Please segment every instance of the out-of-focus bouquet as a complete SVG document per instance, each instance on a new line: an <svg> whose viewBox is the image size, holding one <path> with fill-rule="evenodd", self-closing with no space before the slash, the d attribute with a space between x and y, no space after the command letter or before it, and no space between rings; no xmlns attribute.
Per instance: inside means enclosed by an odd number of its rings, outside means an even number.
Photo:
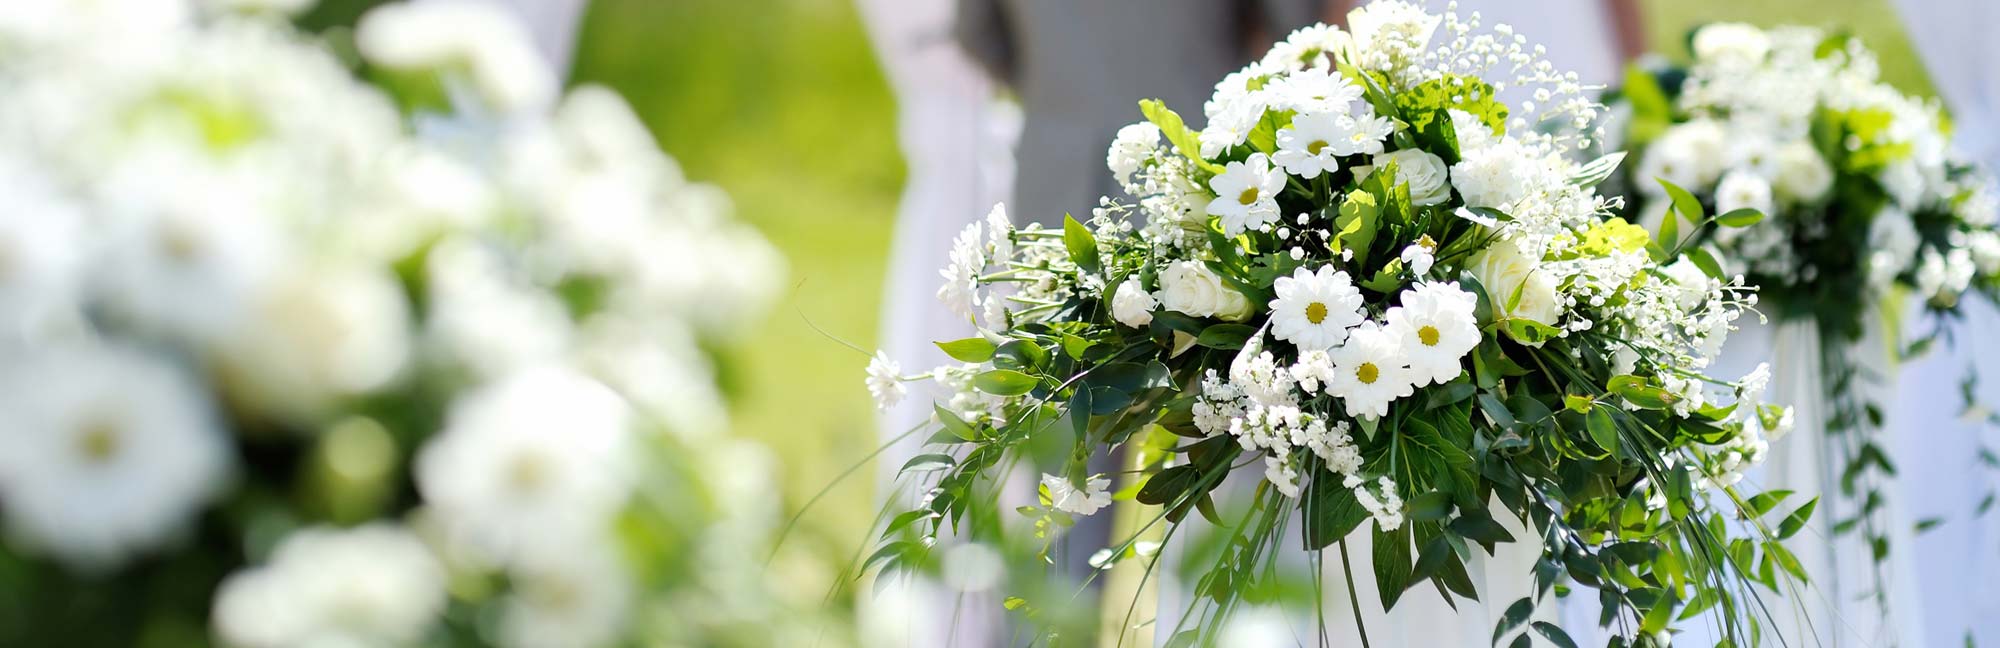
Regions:
<svg viewBox="0 0 2000 648"><path fill-rule="evenodd" d="M961 364L909 378L884 358L871 367L870 390L886 402L901 397L904 380L935 379L958 394L936 408L935 453L915 458L905 470L930 488L922 507L891 517L877 560L893 569L930 564L940 537L983 541L1004 531L991 520L1004 474L1036 444L1067 448L1041 481L1041 503L1021 509L1044 539L1122 498L1163 508L1151 521L1174 543L1194 511L1221 529L1181 626L1156 629L1174 645L1215 644L1231 614L1280 590L1274 557L1284 543L1301 542L1315 556L1357 532L1372 534L1373 586L1386 606L1418 584L1476 598L1465 564L1477 547L1527 540L1542 545L1533 596L1513 603L1495 631L1496 640L1527 631L1527 616L1561 581L1598 590L1606 623L1637 645L1651 645L1678 614L1725 607L1728 635L1747 646L1759 608L1747 583L1806 577L1780 541L1801 528L1812 506L1781 512L1737 497L1732 484L1790 424L1787 409L1763 402L1764 369L1732 382L1702 373L1753 293L1712 264L1619 218L1592 187L1615 172L1622 154L1578 165L1564 155L1588 144L1598 106L1513 31L1386 0L1353 12L1350 32L1320 25L1295 32L1260 61L1220 81L1199 133L1157 100L1140 104L1148 122L1125 127L1111 147L1107 164L1138 204L1106 200L1087 223L1069 219L1061 231L1012 227L1002 211L958 237L939 297L983 325L980 336L938 344ZM1211 495L1235 466L1262 464L1252 507L1240 517L1220 514ZM1109 475L1091 473L1091 458L1123 451L1141 456L1141 478L1114 495ZM1045 618L1071 605L1073 593L1013 598L1007 607ZM1135 537L1116 541L1092 562L1100 568L1152 552ZM1530 523L1538 538L1513 538L1491 515L1489 505ZM1730 537L1726 517L1771 518L1755 537ZM1755 213L1721 217L1723 226L1754 224ZM1716 222L1692 204L1682 216L1704 225ZM1532 631L1565 640L1559 627L1537 622ZM1516 107L1499 98L1508 90L1529 98Z"/></svg>
<svg viewBox="0 0 2000 648"><path fill-rule="evenodd" d="M1692 33L1693 64L1652 74L1634 69L1622 93L1631 110L1629 141L1641 153L1629 179L1632 189L1647 197L1643 218L1661 217L1655 231L1694 249L1715 249L1722 268L1758 288L1766 307L1781 323L1811 323L1818 332L1817 358L1839 481L1834 533L1857 533L1878 565L1893 551L1883 484L1895 470L1888 445L1878 438L1884 413L1870 398L1883 370L1857 358L1884 355L1864 347L1870 329L1892 337L1908 326L1906 356L1920 353L1949 328L1964 295L2000 293L2000 196L1988 171L1954 155L1949 146L1949 122L1937 102L1906 95L1879 80L1876 57L1855 38L1804 27L1763 28L1724 22L1705 26ZM1673 215L1700 208L1766 213L1771 216L1752 226L1734 229L1695 227ZM1903 296L1921 297L1926 321L1901 316ZM1886 602L1887 582L1878 568L1872 593Z"/></svg>
<svg viewBox="0 0 2000 648"><path fill-rule="evenodd" d="M388 4L363 18L346 62L318 38L294 31L272 3L133 1L11 3L0 11L0 313L0 645L166 645L215 639L233 646L513 645L802 645L821 632L818 595L790 601L764 571L777 515L771 460L760 446L728 437L715 354L764 309L782 262L756 233L733 220L718 189L687 181L617 94L590 86L563 95L515 22L481 4Z"/></svg>

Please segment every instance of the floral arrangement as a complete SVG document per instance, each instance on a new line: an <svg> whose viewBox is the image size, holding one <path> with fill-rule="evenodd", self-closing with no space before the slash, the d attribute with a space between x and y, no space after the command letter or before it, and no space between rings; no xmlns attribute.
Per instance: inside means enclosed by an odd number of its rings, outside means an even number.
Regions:
<svg viewBox="0 0 2000 648"><path fill-rule="evenodd" d="M1812 504L1780 513L1740 497L1732 485L1790 425L1789 410L1762 401L1766 370L1728 382L1702 372L1755 293L1708 261L1611 214L1621 206L1592 188L1614 173L1622 154L1579 165L1565 155L1590 145L1597 104L1512 30L1385 0L1354 11L1347 31L1321 25L1302 29L1217 85L1200 132L1157 101L1140 102L1146 121L1121 130L1106 163L1137 204L1106 199L1087 222L1067 218L1062 231L1012 227L1001 209L957 238L939 298L982 325L980 336L938 344L961 364L910 377L884 358L870 366L869 389L887 404L903 397L905 380L934 380L956 394L936 408L935 452L912 461L906 472L928 489L923 505L890 518L876 561L894 570L930 564L933 547L951 538L990 542L1001 479L1035 445L1066 448L1040 481L1040 504L1022 508L1045 538L1121 499L1159 507L1170 544L1197 511L1227 538L1198 573L1197 600L1180 627L1156 629L1174 645L1213 644L1232 613L1273 591L1272 555L1296 541L1316 557L1354 534L1372 534L1373 583L1386 607L1407 589L1428 583L1459 597L1477 598L1464 564L1473 548L1517 541L1490 514L1489 503L1533 525L1543 550L1533 575L1536 595L1514 603L1494 637L1529 632L1527 613L1562 582L1598 590L1605 616L1634 645L1651 645L1674 618L1712 607L1728 609L1729 636L1749 646L1757 614L1748 583L1807 577L1779 541L1802 527ZM1263 470L1243 518L1218 514L1216 490L1237 466L1256 464ZM1110 475L1091 473L1091 458L1123 452L1139 457L1139 478L1113 494ZM1074 593L1008 600L1031 618L1072 604ZM1136 536L1103 549L1096 567L1146 554ZM1702 225L1753 225L1754 213L1711 218L1692 205L1681 215ZM1755 537L1731 537L1725 517L1773 518ZM1531 631L1568 640L1557 627L1541 622ZM1506 91L1534 97L1513 106L1500 99Z"/></svg>
<svg viewBox="0 0 2000 648"><path fill-rule="evenodd" d="M1828 406L1827 428L1843 461L1836 533L1862 533L1879 565L1891 551L1880 485L1894 471L1888 449L1876 436L1883 415L1864 387L1879 378L1853 358L1872 314L1881 313L1895 336L1903 294L1919 296L1933 323L1904 353L1914 355L1937 339L1967 293L2000 291L2000 197L1989 174L1952 154L1948 146L1948 120L1937 103L1903 94L1879 80L1876 59L1858 40L1803 27L1760 28L1726 22L1704 26L1692 35L1693 64L1657 77L1634 71L1623 93L1632 110L1631 141L1642 153L1629 184L1659 209L1658 235L1695 250L1715 249L1714 261L1758 289L1769 311L1782 321L1812 322L1820 332L1820 357ZM1710 207L1719 212L1752 211L1771 215L1753 226L1731 229L1693 228L1672 214Z"/></svg>
<svg viewBox="0 0 2000 648"><path fill-rule="evenodd" d="M0 311L0 517L3 521L0 645L146 645L181 641L252 648L312 645L803 645L819 635L817 597L794 601L766 575L776 517L770 461L760 446L728 437L713 352L766 306L781 262L758 234L731 219L718 189L687 181L617 94L591 86L561 96L517 24L477 3L385 4L353 32L367 72L398 92L364 81L317 38L295 32L276 8L308 4L129 1L10 5L0 19Z"/></svg>

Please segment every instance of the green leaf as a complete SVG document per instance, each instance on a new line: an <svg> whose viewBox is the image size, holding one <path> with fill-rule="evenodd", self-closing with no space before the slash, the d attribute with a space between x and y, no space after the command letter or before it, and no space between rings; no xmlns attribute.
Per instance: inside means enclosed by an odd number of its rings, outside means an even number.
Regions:
<svg viewBox="0 0 2000 648"><path fill-rule="evenodd" d="M1535 610L1532 598L1524 597L1517 600L1507 608L1500 619L1496 624L1492 639L1493 643L1497 644L1503 636L1521 626Z"/></svg>
<svg viewBox="0 0 2000 648"><path fill-rule="evenodd" d="M977 431L953 412L939 405L934 405L934 412L936 416L950 433L957 437L966 441L974 441L978 439Z"/></svg>
<svg viewBox="0 0 2000 648"><path fill-rule="evenodd" d="M1616 453L1619 448L1620 441L1615 422L1607 410L1602 407L1591 408L1586 420L1588 431L1594 443L1608 452Z"/></svg>
<svg viewBox="0 0 2000 648"><path fill-rule="evenodd" d="M1818 497L1814 497L1787 516L1780 524L1777 535L1778 539L1788 539L1805 527L1817 505Z"/></svg>
<svg viewBox="0 0 2000 648"><path fill-rule="evenodd" d="M1664 179L1655 179L1665 189L1671 198L1673 209L1690 222L1698 224L1705 221L1705 213L1700 202L1696 197L1686 190Z"/></svg>
<svg viewBox="0 0 2000 648"><path fill-rule="evenodd" d="M1148 121L1160 128L1163 134L1179 153L1191 161L1198 167L1212 174L1218 174L1225 170L1221 166L1202 158L1198 134L1188 128L1180 116L1157 99L1147 99L1139 102L1141 111Z"/></svg>
<svg viewBox="0 0 2000 648"><path fill-rule="evenodd" d="M1203 347L1229 350L1243 348L1250 337L1256 333L1257 329L1248 325L1231 323L1223 323L1210 326L1204 329L1197 338L1196 344Z"/></svg>
<svg viewBox="0 0 2000 648"><path fill-rule="evenodd" d="M1763 212L1750 208L1740 208L1715 217L1715 221L1722 226L1736 228L1747 227L1761 221L1764 217Z"/></svg>
<svg viewBox="0 0 2000 648"><path fill-rule="evenodd" d="M1412 498L1407 505L1410 519L1418 521L1433 521L1442 519L1449 515L1452 509L1450 494L1443 491L1431 491Z"/></svg>
<svg viewBox="0 0 2000 648"><path fill-rule="evenodd" d="M947 342L938 342L934 343L946 354L956 360L968 363L980 363L988 361L992 358L997 347L994 343L982 337L973 337Z"/></svg>
<svg viewBox="0 0 2000 648"><path fill-rule="evenodd" d="M1000 396L1017 396L1026 394L1034 390L1039 385L1039 380L1032 376L1018 371L1003 369L995 369L978 374L974 380L974 386L981 391Z"/></svg>
<svg viewBox="0 0 2000 648"><path fill-rule="evenodd" d="M1081 269L1090 272L1097 272L1101 266L1096 238L1088 229L1068 214L1065 214L1063 240L1072 261Z"/></svg>
<svg viewBox="0 0 2000 648"><path fill-rule="evenodd" d="M1720 280L1726 280L1722 266L1716 258L1705 248L1695 247L1685 251L1685 256L1708 276L1713 279Z"/></svg>
<svg viewBox="0 0 2000 648"><path fill-rule="evenodd" d="M1151 476L1135 498L1141 503L1155 505L1164 505L1176 502L1184 494L1196 487L1200 480L1200 471L1189 463L1165 469Z"/></svg>
<svg viewBox="0 0 2000 648"><path fill-rule="evenodd" d="M946 469L956 465L956 459L950 455L942 454L922 454L912 458L903 465L898 473L919 473Z"/></svg>
<svg viewBox="0 0 2000 648"><path fill-rule="evenodd" d="M1680 243L1679 230L1679 217L1676 210L1670 203L1662 216L1656 231L1654 239L1659 245L1671 248Z"/></svg>
<svg viewBox="0 0 2000 648"><path fill-rule="evenodd" d="M1601 183L1612 175L1626 156L1626 152L1620 151L1604 155L1580 167L1568 180L1571 185L1581 187L1592 187Z"/></svg>
<svg viewBox="0 0 2000 648"><path fill-rule="evenodd" d="M1309 551L1322 549L1344 538L1368 518L1369 514L1357 501L1350 490L1341 485L1340 481L1330 473L1323 473L1313 479L1305 493L1302 508L1305 519L1304 540Z"/></svg>
<svg viewBox="0 0 2000 648"><path fill-rule="evenodd" d="M1578 648L1573 640L1559 627L1547 622L1537 621L1532 624L1532 628L1550 642L1560 648Z"/></svg>
<svg viewBox="0 0 2000 648"><path fill-rule="evenodd" d="M1745 517L1752 518L1760 517L1767 513L1786 498L1794 493L1790 490L1777 489L1764 492L1753 497L1748 501L1746 506L1747 512Z"/></svg>
<svg viewBox="0 0 2000 648"><path fill-rule="evenodd" d="M1385 611L1392 608L1395 602L1407 588L1413 568L1409 533L1411 527L1407 524L1393 531L1376 530L1373 536L1373 561L1379 598Z"/></svg>
<svg viewBox="0 0 2000 648"><path fill-rule="evenodd" d="M1591 408L1595 403L1595 400L1587 396L1573 395L1566 395L1564 401L1565 409L1581 414L1586 414L1590 412Z"/></svg>
<svg viewBox="0 0 2000 648"><path fill-rule="evenodd" d="M1524 345L1539 345L1556 338L1560 334L1560 330L1542 323L1527 319L1510 317L1504 320L1503 329L1509 337Z"/></svg>

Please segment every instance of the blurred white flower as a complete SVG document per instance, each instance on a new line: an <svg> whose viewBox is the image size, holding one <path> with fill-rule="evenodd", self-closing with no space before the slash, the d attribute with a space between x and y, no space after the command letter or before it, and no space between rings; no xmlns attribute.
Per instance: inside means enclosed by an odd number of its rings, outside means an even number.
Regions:
<svg viewBox="0 0 2000 648"><path fill-rule="evenodd" d="M285 648L301 646L370 646L411 645L421 639L443 611L446 601L446 571L418 537L399 527L381 522L348 529L310 528L288 535L278 546L267 564L233 574L220 587L214 604L213 621L217 633L229 644L243 648Z"/></svg>
<svg viewBox="0 0 2000 648"><path fill-rule="evenodd" d="M566 368L541 368L522 371L460 397L452 405L443 431L420 451L414 464L417 487L454 543L468 545L492 559L511 561L554 549L563 540L582 532L605 528L625 502L631 489L630 416L625 402L604 385Z"/></svg>
<svg viewBox="0 0 2000 648"><path fill-rule="evenodd" d="M393 68L462 73L484 100L502 114L545 108L552 104L559 87L548 65L542 60L525 28L496 5L468 0L429 0L422 2L402 2L378 7L362 17L354 38L363 56L377 64Z"/></svg>
<svg viewBox="0 0 2000 648"><path fill-rule="evenodd" d="M0 208L0 350L17 343L37 341L56 319L81 307L83 276L91 242L84 237L85 213L73 202L58 194L49 179L8 156L0 156L0 195L7 196L8 205Z"/></svg>
<svg viewBox="0 0 2000 648"><path fill-rule="evenodd" d="M538 553L507 570L512 589L505 599L500 625L500 644L512 648L588 648L612 642L622 626L632 598L632 585L618 552L606 550L613 545L610 538L587 536L575 540L567 550Z"/></svg>
<svg viewBox="0 0 2000 648"><path fill-rule="evenodd" d="M1715 199L1717 212L1723 214L1740 209L1751 209L1770 214L1774 206L1771 185L1763 176L1743 171L1731 171L1723 177L1717 187Z"/></svg>
<svg viewBox="0 0 2000 648"><path fill-rule="evenodd" d="M400 284L384 270L358 264L345 267L294 267L281 272L281 277L266 285L220 346L227 387L242 402L259 411L308 420L322 412L338 398L367 393L386 386L404 368L411 344L408 308Z"/></svg>
<svg viewBox="0 0 2000 648"><path fill-rule="evenodd" d="M225 434L205 393L190 375L164 358L125 346L81 344L40 347L0 364L0 440L0 495L10 533L83 569L115 567L130 556L161 545L187 524L218 490L229 475L231 461Z"/></svg>
<svg viewBox="0 0 2000 648"><path fill-rule="evenodd" d="M1752 63L1759 61L1770 51L1770 40L1763 30L1751 25L1740 23L1712 23L1701 28L1693 35L1692 48L1696 57L1705 61L1711 60L1719 62Z"/></svg>

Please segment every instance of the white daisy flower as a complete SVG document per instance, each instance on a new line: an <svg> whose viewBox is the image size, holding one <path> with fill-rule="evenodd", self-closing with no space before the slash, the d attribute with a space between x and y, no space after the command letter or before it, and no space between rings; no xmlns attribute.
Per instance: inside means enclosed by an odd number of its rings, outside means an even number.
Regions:
<svg viewBox="0 0 2000 648"><path fill-rule="evenodd" d="M443 431L421 450L415 460L415 482L450 539L480 551L491 559L510 560L551 548L552 544L584 530L601 528L625 502L631 488L629 415L627 405L616 393L591 378L567 369L549 368L523 371L460 397L452 406Z"/></svg>
<svg viewBox="0 0 2000 648"><path fill-rule="evenodd" d="M314 645L407 645L419 642L443 610L446 600L446 570L420 539L408 531L382 522L350 529L313 528L290 534L280 543L268 564L233 574L219 588L213 611L215 631L231 644L245 648L277 648Z"/></svg>
<svg viewBox="0 0 2000 648"><path fill-rule="evenodd" d="M1301 114L1345 115L1353 103L1362 97L1362 90L1337 71L1321 68L1311 68L1280 77L1273 82L1268 89L1272 97L1273 108L1293 110Z"/></svg>
<svg viewBox="0 0 2000 648"><path fill-rule="evenodd" d="M1338 156L1357 155L1379 155L1385 150L1384 142L1394 131L1394 122L1387 118L1371 113L1338 121L1342 130L1341 135L1328 143L1333 154Z"/></svg>
<svg viewBox="0 0 2000 648"><path fill-rule="evenodd" d="M1299 267L1290 277L1279 277L1273 285L1277 298L1270 303L1272 333L1276 338L1290 342L1304 350L1319 350L1332 349L1348 339L1349 330L1363 321L1363 299L1348 274L1325 264L1315 271Z"/></svg>
<svg viewBox="0 0 2000 648"><path fill-rule="evenodd" d="M1228 163L1224 172L1211 179L1210 187L1217 197L1207 205L1206 213L1219 217L1225 232L1233 236L1247 230L1260 229L1280 219L1281 215L1275 197L1286 187L1287 177L1271 165L1268 157L1257 152L1244 161Z"/></svg>
<svg viewBox="0 0 2000 648"><path fill-rule="evenodd" d="M1347 416L1359 418L1379 418L1386 415L1390 404L1397 399L1411 395L1414 390L1411 371L1398 339L1390 332L1369 321L1350 331L1345 344L1330 351L1329 355L1334 364L1334 372L1327 382L1326 392L1342 400Z"/></svg>
<svg viewBox="0 0 2000 648"><path fill-rule="evenodd" d="M901 365L889 357L885 351L878 350L867 366L867 388L876 403L878 410L886 411L898 404L907 395L907 387L901 382Z"/></svg>
<svg viewBox="0 0 2000 648"><path fill-rule="evenodd" d="M1111 497L1108 491L1109 479L1101 476L1092 476L1087 479L1085 488L1079 490L1068 478L1044 473L1041 479L1041 484L1048 492L1052 506L1059 510L1078 515L1090 516L1111 503Z"/></svg>
<svg viewBox="0 0 2000 648"><path fill-rule="evenodd" d="M972 318L978 313L981 300L978 291L978 279L988 262L982 248L983 224L975 222L969 225L955 238L947 266L940 270L940 276L945 280L937 293L937 297L961 317Z"/></svg>
<svg viewBox="0 0 2000 648"><path fill-rule="evenodd" d="M81 568L113 568L132 555L163 544L205 505L226 481L231 456L221 424L205 392L192 376L161 358L126 346L42 347L0 365L0 460L0 496L10 534Z"/></svg>
<svg viewBox="0 0 2000 648"><path fill-rule="evenodd" d="M1208 125L1198 134L1202 157L1212 159L1217 158L1231 148L1245 144L1250 133L1264 117L1265 107L1261 96L1247 95L1227 100L1220 94L1208 104Z"/></svg>
<svg viewBox="0 0 2000 648"><path fill-rule="evenodd" d="M1348 135L1352 128L1343 126L1342 121L1351 123L1351 119L1344 115L1331 113L1301 113L1294 118L1291 125L1277 132L1276 139L1279 150L1272 159L1288 173L1307 179L1317 178L1321 173L1331 173L1341 168L1333 143Z"/></svg>
<svg viewBox="0 0 2000 648"><path fill-rule="evenodd" d="M1442 384L1458 377L1463 371L1462 358L1479 344L1481 338L1476 320L1476 296L1459 288L1455 283L1420 283L1400 295L1400 305L1389 309L1385 314L1386 330L1399 340L1409 362L1413 382L1419 386L1434 383Z"/></svg>
<svg viewBox="0 0 2000 648"><path fill-rule="evenodd" d="M1417 242L1406 247L1399 256L1405 267L1412 275L1420 277L1429 273L1435 263L1435 251L1436 243L1426 234Z"/></svg>

